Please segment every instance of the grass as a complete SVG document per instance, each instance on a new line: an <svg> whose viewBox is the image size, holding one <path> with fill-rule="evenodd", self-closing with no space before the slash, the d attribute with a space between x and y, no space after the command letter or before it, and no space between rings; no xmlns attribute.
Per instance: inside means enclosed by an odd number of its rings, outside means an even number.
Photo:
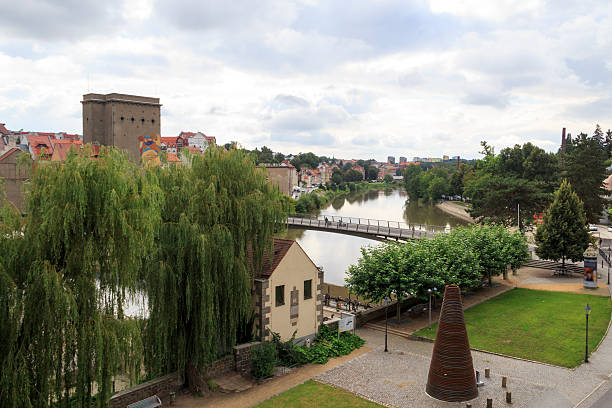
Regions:
<svg viewBox="0 0 612 408"><path fill-rule="evenodd" d="M382 408L382 406L364 399L345 391L311 380L306 382L259 404L254 408L358 408Z"/></svg>
<svg viewBox="0 0 612 408"><path fill-rule="evenodd" d="M578 366L584 360L585 344L585 313L584 308L588 302L592 310L589 319L589 351L594 350L606 332L610 318L611 308L610 298L601 296L542 291L516 288L464 311L470 347L571 368ZM424 337L435 338L437 324L414 333Z"/></svg>

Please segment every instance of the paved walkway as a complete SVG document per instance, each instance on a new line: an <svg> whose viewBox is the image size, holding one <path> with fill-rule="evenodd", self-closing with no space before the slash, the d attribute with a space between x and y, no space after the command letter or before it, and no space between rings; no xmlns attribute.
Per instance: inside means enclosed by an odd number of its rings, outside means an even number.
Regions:
<svg viewBox="0 0 612 408"><path fill-rule="evenodd" d="M479 388L480 396L472 402L474 408L486 406L486 398L493 398L495 407L506 407L505 391L512 392L513 407L564 408L612 408L612 333L604 337L598 348L589 358L590 363L571 369L479 352L472 351L475 369L483 373L485 368L491 368L491 378L485 380L486 386ZM407 407L464 407L466 403L447 403L432 399L424 392L425 388L433 344L408 340L401 336L389 335L389 353L384 353L384 333L363 327L356 332L367 341L368 346L375 347L373 351L322 374L318 375L315 379L356 393L386 405L400 408ZM554 283L546 283L550 271L523 268L513 282L518 286L527 285L575 285L575 282L557 283L566 278L551 277ZM612 288L604 287L596 294L611 296ZM508 377L508 389L501 388L501 376ZM470 303L469 297L465 303Z"/></svg>
<svg viewBox="0 0 612 408"><path fill-rule="evenodd" d="M271 379L260 385L243 392L228 394L217 393L209 394L199 397L190 395L190 394L178 396L174 405L176 408L207 408L218 407L247 408L256 405L265 400L305 382L306 381L321 373L329 370L357 357L369 352L372 348L365 346L348 355L329 360L328 363L322 365L316 364L310 364L296 369L289 374Z"/></svg>

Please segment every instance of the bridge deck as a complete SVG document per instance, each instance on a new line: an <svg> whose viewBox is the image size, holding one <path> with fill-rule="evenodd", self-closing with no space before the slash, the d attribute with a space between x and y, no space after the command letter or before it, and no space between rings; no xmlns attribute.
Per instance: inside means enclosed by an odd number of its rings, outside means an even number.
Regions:
<svg viewBox="0 0 612 408"><path fill-rule="evenodd" d="M418 225L407 226L400 222L390 221L373 220L347 217L330 217L326 220L325 216L320 216L316 218L309 218L290 216L287 221L288 226L292 228L309 229L354 235L377 240L385 240L389 239L400 240L430 238L437 234L448 232L442 227L434 227L422 225Z"/></svg>

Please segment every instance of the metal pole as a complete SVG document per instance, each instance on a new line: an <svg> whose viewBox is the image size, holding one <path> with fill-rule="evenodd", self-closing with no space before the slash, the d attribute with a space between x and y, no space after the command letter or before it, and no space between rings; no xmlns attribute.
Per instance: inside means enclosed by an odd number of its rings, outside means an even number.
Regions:
<svg viewBox="0 0 612 408"><path fill-rule="evenodd" d="M389 301L385 300L385 306L386 304L385 311L385 348L384 352L388 352L387 341L388 320L387 319L388 306L388 302Z"/></svg>
<svg viewBox="0 0 612 408"><path fill-rule="evenodd" d="M589 316L590 315L586 314L586 333L585 352L585 363L588 363L588 326Z"/></svg>
<svg viewBox="0 0 612 408"><path fill-rule="evenodd" d="M520 231L520 203L517 203L517 225Z"/></svg>
<svg viewBox="0 0 612 408"><path fill-rule="evenodd" d="M431 327L431 293L429 293L429 323L428 327Z"/></svg>

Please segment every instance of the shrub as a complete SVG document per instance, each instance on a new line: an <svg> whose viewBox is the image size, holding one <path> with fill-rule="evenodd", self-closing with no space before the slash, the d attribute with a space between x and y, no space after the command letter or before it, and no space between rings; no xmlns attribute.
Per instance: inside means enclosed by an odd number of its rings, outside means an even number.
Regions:
<svg viewBox="0 0 612 408"><path fill-rule="evenodd" d="M217 388L218 386L214 379L209 379L207 382L208 388L212 391L214 392Z"/></svg>
<svg viewBox="0 0 612 408"><path fill-rule="evenodd" d="M296 345L294 342L297 331L294 331L292 337L287 341L283 342L278 333L272 333L273 338L272 342L275 346L278 354L278 359L280 364L286 366L302 365L308 362L307 356L303 348Z"/></svg>
<svg viewBox="0 0 612 408"><path fill-rule="evenodd" d="M267 378L272 376L274 372L274 368L278 360L278 356L276 348L274 344L270 342L264 342L258 347L254 348L252 359L252 370L251 372L254 378L259 379Z"/></svg>

